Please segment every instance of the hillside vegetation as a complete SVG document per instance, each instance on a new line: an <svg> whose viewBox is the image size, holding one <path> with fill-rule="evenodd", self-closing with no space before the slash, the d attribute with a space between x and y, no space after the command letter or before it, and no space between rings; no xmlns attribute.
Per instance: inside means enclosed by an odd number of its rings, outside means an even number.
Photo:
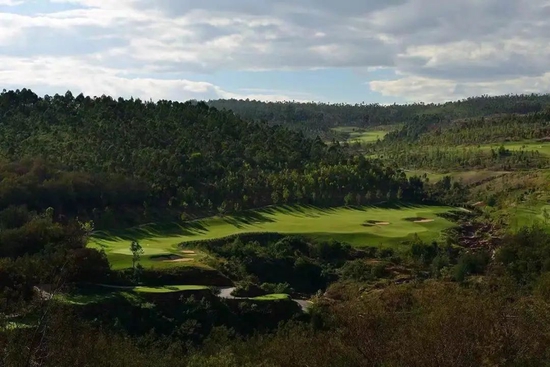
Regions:
<svg viewBox="0 0 550 367"><path fill-rule="evenodd" d="M438 105L417 104L401 106L264 103L254 101L156 102L66 94L40 97L28 89L0 93L0 365L12 367L45 366L282 366L538 366L550 364L550 176L548 95L482 97Z"/></svg>
<svg viewBox="0 0 550 367"><path fill-rule="evenodd" d="M303 131L309 135L331 136L330 128L342 126L371 127L404 123L423 116L432 116L441 120L450 121L458 119L479 117L500 114L525 114L545 111L550 104L550 95L533 95L512 95L489 97L490 96L474 97L459 101L440 104L428 104L420 103L405 105L393 105L385 106L377 104L339 104L284 102L265 102L245 100L211 100L208 104L219 109L230 110L245 119L253 121L265 121L273 125L280 125Z"/></svg>
<svg viewBox="0 0 550 367"><path fill-rule="evenodd" d="M342 205L346 196L370 191L395 196L400 191L407 200L422 200L421 187L416 187L399 170L352 155L338 145L326 145L319 139L308 139L301 133L262 123L244 121L229 112L221 112L202 103L182 103L163 101L157 103L101 97L93 98L68 94L41 98L29 90L3 92L0 96L0 109L3 115L0 127L0 177L5 178L0 185L0 200L3 206L26 205L31 209L44 210L51 206L57 215L73 215L93 219L97 226L109 227L142 221L160 213L178 217L182 214L226 213L275 204L303 203L326 206Z"/></svg>

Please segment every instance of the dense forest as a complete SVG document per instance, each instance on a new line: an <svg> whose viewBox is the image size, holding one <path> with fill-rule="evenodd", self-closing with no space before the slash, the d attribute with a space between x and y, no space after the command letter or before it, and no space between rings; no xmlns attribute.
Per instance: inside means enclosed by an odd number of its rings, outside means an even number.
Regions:
<svg viewBox="0 0 550 367"><path fill-rule="evenodd" d="M398 124L406 122L422 116L434 116L448 121L465 118L488 116L499 114L525 114L546 111L550 105L550 95L531 95L486 96L469 98L464 100L439 104L427 104L421 103L404 105L354 104L356 105L341 104L281 102L265 102L245 100L213 100L208 102L209 105L223 110L230 110L245 119L253 121L265 121L272 125L280 125L303 131L306 135L317 136L330 136L330 128L341 126L352 126L363 127Z"/></svg>
<svg viewBox="0 0 550 367"><path fill-rule="evenodd" d="M92 98L81 95L75 97L70 93L40 98L30 90L7 91L0 95L0 155L3 159L1 169L0 200L5 206L26 204L35 209L54 208L57 215L74 214L94 219L98 225L103 223L113 225L113 212L140 212L139 217L170 209L178 213L230 212L250 208L283 203L305 203L321 205L342 205L346 197L360 195L359 203L364 203L366 192L372 192L373 201L397 196L411 200L423 200L422 187L415 181L409 181L402 172L376 162L353 156L339 145L327 145L319 139L308 139L301 133L259 122L247 122L228 112L220 111L205 104L182 103L163 101L156 103L105 97Z"/></svg>
<svg viewBox="0 0 550 367"><path fill-rule="evenodd" d="M426 116L418 117L406 122L401 126L391 131L381 140L360 149L370 156L380 158L399 167L407 169L424 169L432 171L488 170L507 171L540 169L548 167L550 163L548 156L540 152L550 135L550 116L548 111L525 114L502 114L497 116L462 119L448 121L436 116ZM514 149L508 149L509 144L513 144Z"/></svg>
<svg viewBox="0 0 550 367"><path fill-rule="evenodd" d="M447 145L471 145L497 143L539 139L543 140L550 136L550 111L546 111L521 115L517 114L503 114L496 116L444 121L438 118L428 117L417 118L406 122L402 128L394 130L386 135L384 140L388 143L397 142L413 142L423 146Z"/></svg>

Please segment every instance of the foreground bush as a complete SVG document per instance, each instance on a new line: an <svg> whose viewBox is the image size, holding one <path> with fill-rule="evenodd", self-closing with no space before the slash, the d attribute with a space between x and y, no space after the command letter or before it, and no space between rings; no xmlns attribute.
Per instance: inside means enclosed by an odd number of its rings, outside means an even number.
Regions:
<svg viewBox="0 0 550 367"><path fill-rule="evenodd" d="M175 338L158 338L153 336L139 339L128 338L105 330L94 329L64 314L49 316L43 328L19 330L0 334L0 349L4 352L0 364L7 366L26 366L29 359L34 365L51 366L190 366L359 366L541 366L550 364L550 351L547 347L550 342L550 304L538 296L520 297L514 291L462 288L454 284L434 282L421 286L392 287L343 301L336 304L321 304L312 311L316 326L300 323L283 325L273 334L259 334L248 339L240 339L229 330L215 328L207 339L197 349Z"/></svg>

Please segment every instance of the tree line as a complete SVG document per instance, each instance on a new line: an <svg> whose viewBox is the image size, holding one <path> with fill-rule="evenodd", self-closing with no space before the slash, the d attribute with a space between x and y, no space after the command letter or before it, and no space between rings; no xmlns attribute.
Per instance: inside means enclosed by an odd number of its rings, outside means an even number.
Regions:
<svg viewBox="0 0 550 367"><path fill-rule="evenodd" d="M272 125L280 125L303 131L306 135L315 136L331 137L330 128L341 126L349 126L366 127L404 123L423 116L438 116L442 119L451 120L487 116L498 114L525 114L546 111L550 105L550 95L546 94L483 96L469 98L462 100L440 104L431 104L417 103L402 105L395 104L386 106L378 104L341 104L288 102L264 102L252 100L239 100L233 99L208 101L209 105L220 109L229 110L245 119L253 121L265 121Z"/></svg>
<svg viewBox="0 0 550 367"><path fill-rule="evenodd" d="M229 212L268 205L299 203L321 205L363 204L389 197L414 201L423 199L422 187L408 180L401 171L359 156L353 156L344 146L326 144L318 138L312 139L284 127L246 121L229 112L219 110L202 103L160 101L156 103L132 99L126 100L103 96L94 98L70 94L39 97L29 89L0 93L0 178L0 202L5 206L27 203L35 209L53 207L57 215L78 215L96 220L98 225L112 224L116 212L141 217L169 211L187 214Z"/></svg>

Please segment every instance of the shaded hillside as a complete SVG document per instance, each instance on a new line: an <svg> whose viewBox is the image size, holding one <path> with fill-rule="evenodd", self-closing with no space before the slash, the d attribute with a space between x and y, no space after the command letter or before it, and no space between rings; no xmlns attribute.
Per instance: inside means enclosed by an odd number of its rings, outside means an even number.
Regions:
<svg viewBox="0 0 550 367"><path fill-rule="evenodd" d="M29 202L38 210L51 206L64 213L96 213L93 217L132 206L145 213L155 208L171 208L180 212L215 211L222 213L279 203L307 203L325 205L342 205L346 196L364 196L367 191L380 191L383 196L396 196L399 190L405 199L418 199L422 190L413 187L401 172L358 157L353 157L338 145L327 146L320 139L309 139L284 127L243 120L228 112L218 110L203 103L151 102L123 98L74 96L70 93L41 98L29 90L3 92L0 96L0 155L5 164L0 166L0 201L6 206Z"/></svg>
<svg viewBox="0 0 550 367"><path fill-rule="evenodd" d="M358 104L352 105L340 104L282 102L267 102L244 100L211 100L208 105L221 109L231 110L243 118L255 121L265 121L273 125L281 125L301 130L310 135L327 135L330 128L338 126L353 126L364 127L394 124L408 121L424 115L436 115L443 119L448 120L486 116L505 113L516 113L523 114L542 111L550 105L550 95L509 95L493 97L486 96L470 98L464 100L439 104L416 104L383 106L378 104Z"/></svg>

